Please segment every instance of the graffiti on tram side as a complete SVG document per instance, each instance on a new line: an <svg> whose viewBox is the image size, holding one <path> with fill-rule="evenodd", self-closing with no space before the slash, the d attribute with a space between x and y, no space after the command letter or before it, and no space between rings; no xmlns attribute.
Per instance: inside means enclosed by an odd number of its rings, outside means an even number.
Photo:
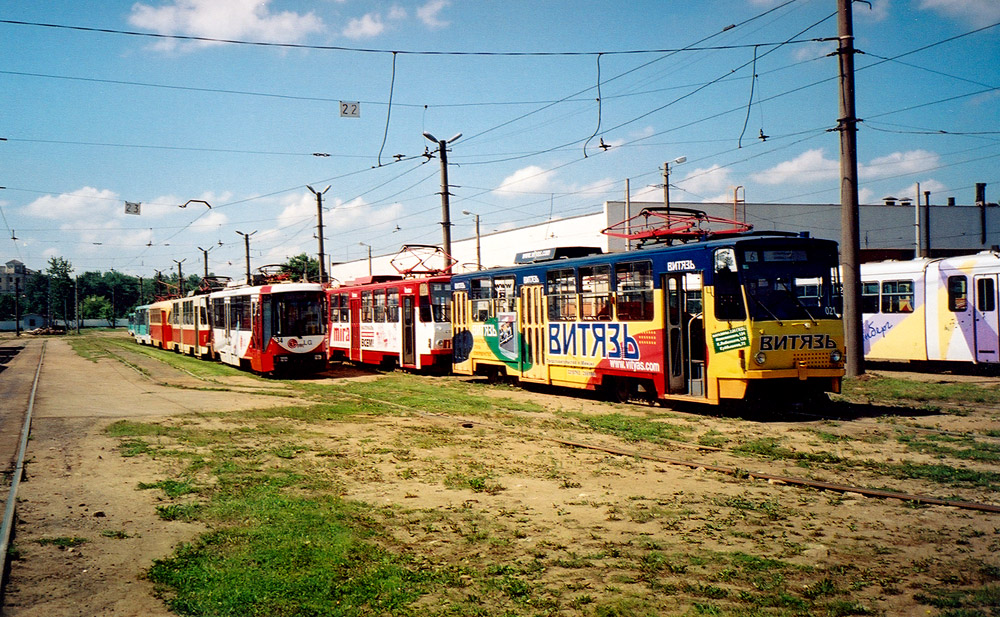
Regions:
<svg viewBox="0 0 1000 617"><path fill-rule="evenodd" d="M875 325L870 323L866 323L863 332L863 338L866 342L876 338L882 337L893 327L891 323L887 322L880 326Z"/></svg>

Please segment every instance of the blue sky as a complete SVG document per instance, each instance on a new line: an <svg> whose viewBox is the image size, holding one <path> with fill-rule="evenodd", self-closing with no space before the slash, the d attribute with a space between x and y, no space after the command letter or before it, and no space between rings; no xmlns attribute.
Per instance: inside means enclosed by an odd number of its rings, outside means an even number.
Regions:
<svg viewBox="0 0 1000 617"><path fill-rule="evenodd" d="M242 232L250 233L253 267L316 251L316 200L305 186L331 187L324 197L325 249L334 261L362 258L369 243L376 254L391 253L405 243L440 243L439 160L425 158L425 131L444 139L463 133L448 150L454 240L472 235L472 220L463 210L480 214L483 233L598 210L605 200L623 198L627 178L634 199L662 200L662 163L686 156L686 163L670 166L672 201L730 201L737 185L748 202L839 203L837 78L835 0L553 1L168 0L83 2L54 0L46 2L7 2L0 11L0 145L0 208L4 227L0 260L18 259L39 270L55 255L70 260L76 272L116 270L145 277L160 271L202 272L202 248L216 274L239 276L244 266ZM995 0L875 0L855 5L858 137L862 203L877 203L886 195L913 196L918 181L936 205L953 195L960 204L973 203L975 182L987 182L989 201L1000 199L1000 3ZM340 101L360 101L360 118L340 117ZM141 202L141 216L124 214L124 201Z"/></svg>

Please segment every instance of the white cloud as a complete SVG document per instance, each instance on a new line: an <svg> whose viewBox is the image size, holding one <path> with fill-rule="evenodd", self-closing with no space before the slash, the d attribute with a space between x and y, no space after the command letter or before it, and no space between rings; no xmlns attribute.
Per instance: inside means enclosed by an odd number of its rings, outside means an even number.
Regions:
<svg viewBox="0 0 1000 617"><path fill-rule="evenodd" d="M387 17L391 20L403 20L408 17L408 13L406 9L398 5L393 5L389 10Z"/></svg>
<svg viewBox="0 0 1000 617"><path fill-rule="evenodd" d="M810 42L805 44L797 46L793 54L793 58L797 61L801 62L815 60L826 57L837 50L837 42Z"/></svg>
<svg viewBox="0 0 1000 617"><path fill-rule="evenodd" d="M935 153L923 150L914 150L906 152L895 152L889 155L874 159L868 164L859 164L859 176L868 179L889 177L922 172L936 168L940 163L940 157Z"/></svg>
<svg viewBox="0 0 1000 617"><path fill-rule="evenodd" d="M1000 3L996 0L922 0L919 5L919 9L932 11L962 20L974 26L985 26L1000 21Z"/></svg>
<svg viewBox="0 0 1000 617"><path fill-rule="evenodd" d="M27 205L23 211L25 215L46 219L59 220L71 229L76 223L85 221L91 223L96 220L108 219L119 208L124 213L124 203L117 194L109 190L101 190L91 187L84 187L74 192L55 196L47 195L39 198Z"/></svg>
<svg viewBox="0 0 1000 617"><path fill-rule="evenodd" d="M826 158L822 149L813 149L805 152L794 159L779 164L767 170L752 175L751 178L756 182L769 185L775 185L787 183L805 183L835 179L839 173L839 161Z"/></svg>
<svg viewBox="0 0 1000 617"><path fill-rule="evenodd" d="M719 191L731 186L730 171L728 168L723 168L716 164L708 168L697 168L686 175L683 180L671 182L672 184L681 189L697 195L701 193Z"/></svg>
<svg viewBox="0 0 1000 617"><path fill-rule="evenodd" d="M931 194L931 202L944 203L947 199L935 199L935 195L939 195L947 190L947 187L941 182L931 179L919 181L920 195L920 204L924 203L924 192L928 190ZM892 192L877 196L873 196L875 203L882 203L882 198L886 196L893 196L899 199L908 199L914 202L917 198L916 187L917 182L899 187Z"/></svg>
<svg viewBox="0 0 1000 617"><path fill-rule="evenodd" d="M448 26L451 23L440 19L439 15L445 7L450 5L449 0L431 0L417 10L417 17L427 26L434 29L441 28Z"/></svg>
<svg viewBox="0 0 1000 617"><path fill-rule="evenodd" d="M630 198L634 201L649 201L653 202L662 201L663 195L662 188L658 188L653 185L647 185L631 192Z"/></svg>
<svg viewBox="0 0 1000 617"><path fill-rule="evenodd" d="M537 166L531 166L521 169L504 179L494 193L507 196L511 196L521 193L539 193L550 192L554 173Z"/></svg>
<svg viewBox="0 0 1000 617"><path fill-rule="evenodd" d="M852 12L853 17L863 20L877 23L883 21L889 16L890 8L890 0L870 0L870 3L856 3Z"/></svg>
<svg viewBox="0 0 1000 617"><path fill-rule="evenodd" d="M346 37L353 40L372 38L377 36L385 31L385 25L380 15L369 13L358 19L351 19L341 33Z"/></svg>
<svg viewBox="0 0 1000 617"><path fill-rule="evenodd" d="M300 42L309 34L320 31L324 28L321 19L311 12L304 14L287 11L272 13L268 6L271 0L175 0L171 3L161 6L154 6L138 3L134 4L128 21L131 25L159 33L227 39L249 39L271 42ZM168 50L177 48L179 41L165 40L153 47ZM201 46L214 44L210 42L197 42L192 45Z"/></svg>

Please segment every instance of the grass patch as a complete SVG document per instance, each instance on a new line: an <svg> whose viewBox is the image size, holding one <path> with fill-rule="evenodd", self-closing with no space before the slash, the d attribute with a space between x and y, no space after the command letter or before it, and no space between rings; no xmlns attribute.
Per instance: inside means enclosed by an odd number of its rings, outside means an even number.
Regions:
<svg viewBox="0 0 1000 617"><path fill-rule="evenodd" d="M989 471L980 471L955 467L943 464L921 464L909 462L905 462L895 465L877 465L880 469L897 477L929 480L937 483L951 485L970 485L989 488L993 490L1000 490L1000 473Z"/></svg>
<svg viewBox="0 0 1000 617"><path fill-rule="evenodd" d="M922 402L968 403L995 404L1000 403L1000 390L993 388L986 388L972 383L937 383L921 382L867 374L864 379L844 379L843 394L851 398L888 401L908 400Z"/></svg>
<svg viewBox="0 0 1000 617"><path fill-rule="evenodd" d="M678 425L660 421L655 421L619 413L596 415L573 413L566 414L596 431L617 436L629 442L639 442L644 441L656 443L671 441L689 441L691 433L695 430L692 426Z"/></svg>
<svg viewBox="0 0 1000 617"><path fill-rule="evenodd" d="M968 460L988 462L995 462L1000 461L1000 444L978 441L970 436L961 436L942 434L912 435L907 434L896 437L899 442L905 444L908 449L918 452L932 454L942 457L950 457Z"/></svg>
<svg viewBox="0 0 1000 617"><path fill-rule="evenodd" d="M386 550L373 541L376 531L363 520L364 508L333 498L300 499L266 490L246 513L252 517L247 523L226 526L182 547L170 558L156 561L148 574L166 596L171 609L184 615L325 615L402 614L405 608L422 593L423 585L434 576Z"/></svg>
<svg viewBox="0 0 1000 617"><path fill-rule="evenodd" d="M730 450L735 453L775 460L791 460L800 463L839 464L844 462L844 458L825 452L801 452L782 446L779 439L769 437L751 440L738 445Z"/></svg>
<svg viewBox="0 0 1000 617"><path fill-rule="evenodd" d="M157 506L156 510L161 519L168 521L183 521L190 522L198 519L200 513L203 508L201 504L168 504L170 505Z"/></svg>
<svg viewBox="0 0 1000 617"><path fill-rule="evenodd" d="M164 480L153 483L139 483L137 487L141 490L160 489L169 497L174 498L188 494L197 492L198 490L194 485L186 481L168 480Z"/></svg>
<svg viewBox="0 0 1000 617"><path fill-rule="evenodd" d="M87 539L73 536L71 537L41 538L37 540L38 544L45 546L54 546L62 550L77 547L87 542Z"/></svg>

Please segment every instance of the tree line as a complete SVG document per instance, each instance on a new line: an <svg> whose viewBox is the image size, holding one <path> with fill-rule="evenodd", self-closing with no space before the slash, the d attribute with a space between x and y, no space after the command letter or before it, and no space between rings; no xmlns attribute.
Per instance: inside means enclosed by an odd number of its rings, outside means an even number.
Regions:
<svg viewBox="0 0 1000 617"><path fill-rule="evenodd" d="M45 317L48 324L71 324L76 317L83 319L106 319L109 325L114 325L116 319L125 318L134 307L169 297L176 297L181 292L177 273L158 273L151 277L137 277L112 270L107 272L86 272L74 276L72 264L63 257L51 257L44 271L38 272L28 279L19 294L0 294L0 320L13 320L16 315L36 314ZM319 280L319 261L302 253L277 266L277 272L291 280ZM201 287L203 279L199 274L190 274L183 277L183 289L185 294Z"/></svg>

